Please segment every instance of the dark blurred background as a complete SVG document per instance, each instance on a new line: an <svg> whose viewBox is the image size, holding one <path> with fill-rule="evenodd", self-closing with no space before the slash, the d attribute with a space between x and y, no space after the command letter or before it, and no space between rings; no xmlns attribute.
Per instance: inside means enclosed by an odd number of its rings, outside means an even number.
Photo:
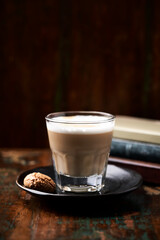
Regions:
<svg viewBox="0 0 160 240"><path fill-rule="evenodd" d="M0 134L0 147L44 147L48 146L47 136L44 117L50 112L68 110L95 110L109 112L118 115L126 115L154 119L160 119L160 0L153 0L82 0L38 0L33 1L27 0L1 0L0 15L0 50L1 54L0 85L0 111L1 115Z"/></svg>

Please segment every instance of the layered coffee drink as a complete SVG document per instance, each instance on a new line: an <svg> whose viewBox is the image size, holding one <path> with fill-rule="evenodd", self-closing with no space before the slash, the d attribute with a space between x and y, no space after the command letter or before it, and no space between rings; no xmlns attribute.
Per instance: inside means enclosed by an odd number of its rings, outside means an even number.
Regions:
<svg viewBox="0 0 160 240"><path fill-rule="evenodd" d="M69 177L75 179L90 178L85 184L85 188L87 188L87 182L94 188L95 181L97 181L98 185L101 185L102 176L105 174L106 170L112 137L113 128L114 124L113 118L109 115L93 114L88 114L80 112L82 114L72 114L56 116L51 117L47 122L47 127L49 139L50 147L52 152L54 165L56 172L59 176L64 176ZM74 182L74 187L71 186L63 187L63 190L70 189L70 191L77 188ZM98 180L93 179L96 177ZM94 183L92 185L92 179Z"/></svg>

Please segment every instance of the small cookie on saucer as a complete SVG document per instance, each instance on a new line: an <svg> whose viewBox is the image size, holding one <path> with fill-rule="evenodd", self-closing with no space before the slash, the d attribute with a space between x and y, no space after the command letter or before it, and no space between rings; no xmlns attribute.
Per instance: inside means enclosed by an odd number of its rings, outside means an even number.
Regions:
<svg viewBox="0 0 160 240"><path fill-rule="evenodd" d="M44 174L38 172L34 172L29 174L24 178L24 186L28 188L40 191L51 193L55 192L56 186L55 182L48 176Z"/></svg>

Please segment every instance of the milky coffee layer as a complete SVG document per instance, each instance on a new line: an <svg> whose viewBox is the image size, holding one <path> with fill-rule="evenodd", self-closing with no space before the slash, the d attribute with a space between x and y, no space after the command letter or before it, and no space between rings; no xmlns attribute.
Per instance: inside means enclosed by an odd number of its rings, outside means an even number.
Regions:
<svg viewBox="0 0 160 240"><path fill-rule="evenodd" d="M85 177L102 174L108 159L109 154L113 128L113 122L108 120L106 117L96 116L76 116L74 117L56 117L55 121L47 122L48 134L56 171L60 174L79 177ZM65 123L67 119L69 123Z"/></svg>

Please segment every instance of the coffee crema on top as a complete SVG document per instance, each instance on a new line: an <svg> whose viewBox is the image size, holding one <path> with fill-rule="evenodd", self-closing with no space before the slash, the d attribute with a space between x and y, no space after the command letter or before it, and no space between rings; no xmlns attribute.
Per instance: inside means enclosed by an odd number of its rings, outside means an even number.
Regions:
<svg viewBox="0 0 160 240"><path fill-rule="evenodd" d="M47 122L47 127L49 131L58 132L58 133L83 134L93 134L98 133L109 132L113 130L114 125L113 121L110 121L110 117L104 116L81 115L80 115L77 115L73 116L64 116L54 117L54 118Z"/></svg>

